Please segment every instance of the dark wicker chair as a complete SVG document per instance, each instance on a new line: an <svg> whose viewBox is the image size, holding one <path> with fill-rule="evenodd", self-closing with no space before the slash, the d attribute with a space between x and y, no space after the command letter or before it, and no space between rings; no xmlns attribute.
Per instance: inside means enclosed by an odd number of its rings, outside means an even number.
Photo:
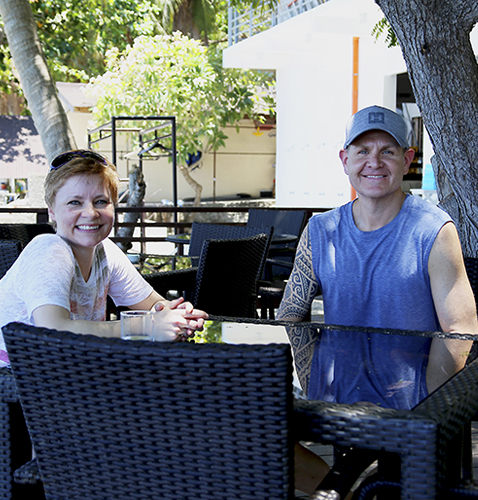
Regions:
<svg viewBox="0 0 478 500"><path fill-rule="evenodd" d="M292 498L292 469L291 444L295 439L353 447L354 468L340 458L336 465L346 466L345 475L334 470L311 499L339 500L369 462L385 452L400 456L401 479L383 481L379 475L357 492L362 500L385 490L384 498L391 499L390 492L401 491L403 500L477 498L478 490L474 484L460 481L456 474L455 455L449 453L456 437L478 409L478 360L472 363L410 412L305 400L296 401L291 419L291 354L288 345L242 345L132 342L71 334L10 323L3 329L20 394L36 451L47 498L129 499L140 498L204 498L210 500L228 498L273 499Z"/></svg>
<svg viewBox="0 0 478 500"><path fill-rule="evenodd" d="M193 300L197 268L203 244L205 240L224 239L235 239L244 238L261 234L267 234L271 239L274 229L273 227L263 228L248 227L244 226L221 224L202 223L194 222L192 228L188 255L191 261L192 268L189 268L157 273L153 273L144 276L153 286L158 293L165 297L170 296L170 291L174 294L178 293L184 296L188 300ZM267 253L261 266L261 275L265 264Z"/></svg>
<svg viewBox="0 0 478 500"><path fill-rule="evenodd" d="M242 226L229 224L218 224L194 222L192 225L188 256L191 260L192 267L198 266L204 241L216 239L234 239L245 238L261 234L267 234L272 237L274 230L273 225L263 226Z"/></svg>
<svg viewBox="0 0 478 500"><path fill-rule="evenodd" d="M42 484L38 480L38 475L20 483L14 481L14 472L27 463L30 470L35 468L35 462L28 462L31 458L32 446L18 397L16 385L11 372L10 368L0 368L0 431L1 435L0 442L0 500L44 500Z"/></svg>
<svg viewBox="0 0 478 500"><path fill-rule="evenodd" d="M22 248L26 246L35 236L45 233L56 233L52 225L48 223L26 224L20 223L18 224L0 224L0 239L9 240L16 240L21 242Z"/></svg>
<svg viewBox="0 0 478 500"><path fill-rule="evenodd" d="M25 415L34 445L47 499L71 498L111 500L204 498L209 500L240 499L293 499L293 472L292 441L289 433L292 411L292 362L289 345L245 345L133 342L60 332L11 323L3 329Z"/></svg>
<svg viewBox="0 0 478 500"><path fill-rule="evenodd" d="M472 438L472 426L471 423L464 428L462 439L463 441L462 473L464 478L471 480L473 477L473 461ZM464 260L468 278L474 294L476 304L478 310L478 258L465 257ZM478 341L475 341L472 346L467 362L468 365L478 357ZM478 421L478 414L474 417L473 421Z"/></svg>
<svg viewBox="0 0 478 500"><path fill-rule="evenodd" d="M478 258L465 257L464 260L468 278L474 294L476 304L478 310ZM469 358L469 363L478 357L478 342L474 342Z"/></svg>
<svg viewBox="0 0 478 500"><path fill-rule="evenodd" d="M17 240L0 240L0 279L5 275L8 270L15 261L21 252L22 248L21 242Z"/></svg>
<svg viewBox="0 0 478 500"><path fill-rule="evenodd" d="M175 298L182 295L186 300L193 302L196 286L196 275L202 248L204 241L211 239L235 239L244 238L261 234L267 234L271 239L273 232L273 228L256 228L234 225L203 223L193 222L191 236L189 243L189 256L191 260L192 267L184 269L157 272L142 275L153 287L159 294L166 298ZM122 308L117 308L111 299L108 303L107 317L117 318ZM261 275L267 255L267 251L263 258L260 269L259 276Z"/></svg>
<svg viewBox="0 0 478 500"><path fill-rule="evenodd" d="M257 263L257 258L248 262L248 254L252 251L257 252L257 243L243 243L242 254L237 251L241 247L232 243L224 247L224 253L217 257L218 261L212 262L211 256L207 265L207 279L212 281L206 284L206 278L201 280L202 286L211 286L215 288L214 293L206 301L202 299L201 304L212 307L205 310L212 314L226 315L223 312L214 313L211 311L220 311L224 308L219 306L219 302L224 305L228 298L237 297L244 301L244 294L237 295L234 288L238 280L245 281L239 274L239 262L243 270L247 269L248 275L251 269L257 269L257 275L254 282L254 295L257 302L257 291L256 282L262 275L274 228L257 228L219 224L193 223L190 254L192 263L199 265L199 258L205 241L222 240L226 239L231 241L261 235L267 236L263 254L262 243L260 243L261 260ZM196 295L201 293L197 286L197 279L198 267L194 266L190 268L147 274L143 276L162 297L170 297L171 290L197 305ZM248 301L247 307L249 312L244 316L244 303L235 304L235 312L238 308L243 311L239 316L244 317L256 317L256 307L251 307ZM201 272L204 276L204 263ZM231 306L227 306L227 310L231 310Z"/></svg>
<svg viewBox="0 0 478 500"><path fill-rule="evenodd" d="M268 261L270 265L281 268L285 268L282 274L289 275L292 265L299 238L306 224L307 212L303 210L271 209L256 208L248 210L248 217L247 226L258 227L266 227L273 226L275 235L284 234L296 236L296 240L289 243L272 243L269 252ZM265 278L269 280L271 276L266 274ZM268 273L272 273L271 269L266 269Z"/></svg>
<svg viewBox="0 0 478 500"><path fill-rule="evenodd" d="M255 208L248 211L248 220L247 225L261 227L273 226L275 235L285 234L297 237L295 241L290 243L271 243L263 275L264 282L259 288L259 305L262 319L275 319L275 310L279 305L282 298L286 282L292 270L296 250L300 236L306 224L307 214L305 210L270 209L260 208Z"/></svg>
<svg viewBox="0 0 478 500"><path fill-rule="evenodd" d="M255 235L247 238L227 239L212 239L204 241L198 267L175 271L155 273L143 276L157 292L164 296L171 290L178 290L196 307L200 308L212 315L256 318L257 314L257 282L262 273L273 229L269 228L269 232Z"/></svg>
<svg viewBox="0 0 478 500"><path fill-rule="evenodd" d="M42 488L40 484L16 484L13 480L13 472L31 458L31 444L11 373L8 368L0 368L0 427L1 431L0 448L0 499L15 499L22 500L26 498L39 500L43 498ZM4 276L21 252L23 245L19 240L13 239L0 240L0 279ZM19 233L12 231L8 235L22 237Z"/></svg>
<svg viewBox="0 0 478 500"><path fill-rule="evenodd" d="M197 273L193 305L213 315L252 318L257 317L257 281L262 271L270 240L269 236L264 233L247 238L230 240L206 240L203 245Z"/></svg>

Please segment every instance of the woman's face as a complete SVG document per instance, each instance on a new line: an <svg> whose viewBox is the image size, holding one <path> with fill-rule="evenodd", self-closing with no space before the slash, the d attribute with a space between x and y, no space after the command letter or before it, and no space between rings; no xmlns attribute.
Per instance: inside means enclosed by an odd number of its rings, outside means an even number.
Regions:
<svg viewBox="0 0 478 500"><path fill-rule="evenodd" d="M56 194L53 206L49 207L49 214L52 220L56 222L57 228L57 234L70 244L74 252L89 249L93 250L95 246L103 240L110 234L114 220L114 206L108 189L100 176L96 175L90 176L79 175L69 178Z"/></svg>

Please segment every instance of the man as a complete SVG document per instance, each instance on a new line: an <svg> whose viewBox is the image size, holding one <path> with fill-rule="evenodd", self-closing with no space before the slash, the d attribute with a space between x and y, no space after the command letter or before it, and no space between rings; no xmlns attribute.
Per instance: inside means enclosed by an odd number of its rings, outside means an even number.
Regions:
<svg viewBox="0 0 478 500"><path fill-rule="evenodd" d="M346 174L357 193L356 200L334 210L313 217L304 231L299 244L293 269L279 311L278 320L301 321L310 308L313 299L319 290L323 294L325 323L351 326L462 333L478 333L477 319L474 299L466 274L458 235L451 218L444 212L424 200L404 194L400 185L413 159L414 151L409 148L407 125L401 116L385 108L373 106L357 112L347 124L345 145L339 154ZM385 407L410 409L464 366L472 342L420 337L326 331L321 333L305 328L290 328L288 332L294 352L296 366L303 389L309 398L346 403L367 402ZM298 447L296 481L304 492L312 492L327 471L325 464L317 463L318 469L300 467L307 459L317 460Z"/></svg>

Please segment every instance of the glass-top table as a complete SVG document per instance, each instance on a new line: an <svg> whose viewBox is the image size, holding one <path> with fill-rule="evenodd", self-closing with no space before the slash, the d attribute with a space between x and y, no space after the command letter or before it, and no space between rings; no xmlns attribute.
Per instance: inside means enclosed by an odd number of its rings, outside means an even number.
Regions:
<svg viewBox="0 0 478 500"><path fill-rule="evenodd" d="M65 419L58 419L58 406L44 404L44 383L63 395L55 400L59 406L68 391L80 413L86 408L96 413L98 404L108 407L119 402L118 391L124 391L147 415L138 420L140 433L151 432L146 441L148 448L159 433L149 424L153 419L164 419L162 410L167 410L175 425L165 427L165 433L179 430L178 438L170 439L175 450L188 432L195 447L198 437L212 436L207 445L219 446L226 440L247 442L247 455L258 455L263 462L271 461L269 449L251 443L251 431L273 435L267 443L284 448L296 441L331 444L343 452L313 499L337 499L345 495L330 496L323 490L348 491L350 481L377 457L380 469L376 478L387 480L387 487L400 488L402 500L428 500L451 497L450 490L467 487L460 482L462 453L471 442L458 439L478 412L478 360L473 361L440 387L410 408L396 408L367 401L368 394L357 401L353 392L342 397L340 384L343 372L358 373L357 381L370 380L386 401L392 393L421 391L423 370L427 370L430 360L426 349L418 352L411 339L427 343L446 340L458 341L467 360L463 339L475 340L475 336L336 326L319 323L289 323L215 316L208 327L238 327L236 338L228 337L228 344L133 341L87 336L12 324L3 329L16 374L22 378L25 372L24 393L39 402L31 413L33 418L40 408L51 421L65 426L64 433L71 427ZM301 328L311 333L311 345L320 350L322 340L330 334L337 343L331 362L323 366L319 364L314 376L325 385L325 396L315 400L293 399L290 350L284 328ZM8 405L18 400L12 373L0 377L3 388L0 411L8 424ZM265 327L283 330L281 338L266 334L261 342L271 345L230 345L247 341L243 326L250 329L251 344L258 343L256 333ZM391 367L399 365L418 366L416 376L411 370L399 380L389 380ZM267 425L281 423L281 434L265 432L266 419L256 417L256 412L267 413ZM299 343L293 342L296 364L309 359ZM37 449L52 444L54 455L58 454L57 440L41 440ZM84 383L92 392L89 398L79 397L79 389ZM216 403L221 405L225 417L218 426ZM364 356L358 356L357 341L369 349ZM399 457L399 463L390 465L383 455ZM244 468L239 475L247 481L252 470ZM380 476L382 465L395 475ZM187 425L176 426L181 411ZM241 432L231 430L233 416ZM165 440L161 438L157 452L161 453ZM66 375L77 382L64 384ZM74 427L71 439L77 439L78 433ZM256 486L260 488L264 479L262 474ZM152 380L146 389L145 377ZM196 431L201 423L206 431ZM111 464L116 472L117 463L115 459ZM101 426L101 433L112 430ZM336 387L340 396L334 400ZM218 453L220 464L224 455ZM252 422L244 426L245 418ZM377 362L382 357L388 362Z"/></svg>
<svg viewBox="0 0 478 500"><path fill-rule="evenodd" d="M342 449L353 447L348 463L344 458L323 488L332 487L348 467L356 468L357 457L367 467L370 456L377 458L384 451L401 457L395 471L396 487L401 487L403 499L434 499L451 479L458 482L460 474L468 475L471 464L464 463L460 470L464 442L465 451L471 452L471 437L461 443L459 437L466 429L478 409L478 361L471 362L468 355L470 340L458 340L464 337L436 332L411 332L395 330L363 329L355 330L314 323L315 341L309 353L304 352L303 346L294 348L297 368L301 369L301 361L311 356L315 365L315 381L296 371L295 384L309 383L308 390L316 393L308 399L304 397L295 401L295 432L299 440L329 444ZM223 339L229 343L288 343L286 328L278 321L237 322L222 322ZM438 372L450 369L430 361L429 352L432 343L452 340L462 348L463 361L467 361L467 366L440 386L429 394L427 383L427 369L434 366ZM301 323L299 328L306 328L309 324ZM463 335L468 339L474 339L472 335ZM321 333L316 329L322 325Z"/></svg>

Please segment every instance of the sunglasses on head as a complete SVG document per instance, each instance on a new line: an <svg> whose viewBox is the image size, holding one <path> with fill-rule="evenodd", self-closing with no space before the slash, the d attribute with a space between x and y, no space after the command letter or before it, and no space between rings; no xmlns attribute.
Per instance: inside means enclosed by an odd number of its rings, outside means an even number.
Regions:
<svg viewBox="0 0 478 500"><path fill-rule="evenodd" d="M104 165L107 165L107 160L100 154L90 150L76 150L63 153L54 158L50 166L50 170L56 170L60 168L70 161L75 158L81 158L92 159Z"/></svg>

